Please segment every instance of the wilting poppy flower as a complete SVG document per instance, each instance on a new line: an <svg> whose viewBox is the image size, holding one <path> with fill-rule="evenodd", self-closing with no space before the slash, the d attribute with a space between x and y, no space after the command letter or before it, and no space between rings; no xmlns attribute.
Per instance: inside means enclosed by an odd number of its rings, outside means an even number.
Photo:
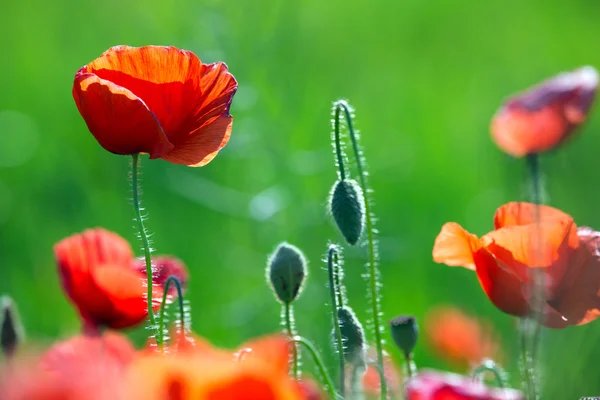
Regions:
<svg viewBox="0 0 600 400"><path fill-rule="evenodd" d="M147 316L147 283L145 270L140 269L128 242L116 234L102 229L90 229L80 234L76 234L61 241L55 246L54 251L63 288L67 295L78 309L86 328L95 329L100 326L115 328L122 328L135 325L143 321ZM185 268L179 261L167 262L168 258L161 258L161 262L156 265L155 273L158 278L162 276L161 268L169 268L169 272L181 274L180 279L185 282L187 275ZM153 309L159 309L163 294L164 279L159 283L153 282Z"/></svg>
<svg viewBox="0 0 600 400"><path fill-rule="evenodd" d="M482 288L495 306L506 313L518 316L532 316L541 317L541 323L548 327L557 328L588 323L600 316L600 254L597 249L600 244L600 233L584 227L577 227L571 216L552 207L513 202L502 206L496 212L494 220L495 230L480 238L468 232L456 223L446 223L436 239L433 250L434 261L452 266L461 266L476 271ZM538 285L543 280L543 287Z"/></svg>
<svg viewBox="0 0 600 400"><path fill-rule="evenodd" d="M489 388L482 383L471 378L451 373L432 371L434 370L421 370L419 374L408 380L406 387L406 392L407 400L524 400L525 398L521 392L513 389L501 389Z"/></svg>
<svg viewBox="0 0 600 400"><path fill-rule="evenodd" d="M80 399L103 400L119 398L116 384L119 380L135 357L135 350L126 337L109 332L101 336L77 336L54 345L42 355L41 359L33 363L31 362L8 370L6 374L0 374L0 397L4 400L67 400Z"/></svg>
<svg viewBox="0 0 600 400"><path fill-rule="evenodd" d="M80 69L75 76L73 96L78 109L96 140L108 151L118 154L148 153L152 159L161 158L173 163L191 166L201 166L210 162L229 139L233 120L229 112L230 105L237 88L237 82L224 63L204 64L192 52L178 49L174 47L148 46L137 48L125 46L117 46L109 49L98 58Z"/></svg>
<svg viewBox="0 0 600 400"><path fill-rule="evenodd" d="M239 350L244 349L243 355L223 350L184 352L167 357L156 354L146 355L137 359L126 378L124 390L125 398L142 398L152 400L174 399L183 400L201 399L210 400L298 400L306 398L295 381L288 376L289 341L283 336L274 336L247 343ZM153 376L149 381L148 376Z"/></svg>
<svg viewBox="0 0 600 400"><path fill-rule="evenodd" d="M491 326L465 313L456 307L444 306L435 308L426 314L424 332L428 343L436 354L453 364L463 367L470 367L489 357L498 362L501 357L499 344L496 336L492 330Z"/></svg>
<svg viewBox="0 0 600 400"><path fill-rule="evenodd" d="M491 128L492 137L500 149L512 156L519 157L529 154L543 152L553 149L570 136L574 129L584 122L594 99L598 82L598 72L592 67L587 66L570 72L562 73L507 100L497 112L492 121Z"/></svg>

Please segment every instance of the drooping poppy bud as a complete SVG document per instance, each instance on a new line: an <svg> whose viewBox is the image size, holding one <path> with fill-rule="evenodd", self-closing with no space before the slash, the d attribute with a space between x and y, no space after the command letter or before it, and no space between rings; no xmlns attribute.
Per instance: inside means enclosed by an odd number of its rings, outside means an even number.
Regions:
<svg viewBox="0 0 600 400"><path fill-rule="evenodd" d="M569 72L562 73L527 90L507 100L492 119L491 130L492 138L501 150L515 157L520 157L530 154L543 152L553 149L570 136L576 128L585 121L589 110L594 100L598 83L598 73L593 67L588 66Z"/></svg>
<svg viewBox="0 0 600 400"><path fill-rule="evenodd" d="M392 338L400 350L408 357L413 351L418 339L418 327L414 317L402 315L391 320L390 323Z"/></svg>
<svg viewBox="0 0 600 400"><path fill-rule="evenodd" d="M344 237L348 244L353 245L357 244L364 230L365 222L365 208L363 191L356 181L352 180L338 180L334 185L331 191L329 205L329 209L338 228Z"/></svg>
<svg viewBox="0 0 600 400"><path fill-rule="evenodd" d="M338 317L344 350L344 355L347 362L354 366L364 366L366 358L365 339L364 329L353 311L350 307L345 306L338 309Z"/></svg>
<svg viewBox="0 0 600 400"><path fill-rule="evenodd" d="M0 328L0 347L7 358L11 358L14 354L18 346L23 340L23 329L19 320L17 311L11 298L7 296L3 296L0 300L1 313L0 318L1 323Z"/></svg>
<svg viewBox="0 0 600 400"><path fill-rule="evenodd" d="M269 257L266 274L272 288L278 300L284 304L288 304L294 301L299 295L303 288L303 284L308 273L306 266L307 262L302 252L296 247L286 242L282 242L276 249L273 254Z"/></svg>
<svg viewBox="0 0 600 400"><path fill-rule="evenodd" d="M172 163L193 166L201 166L210 162L227 143L231 133L233 118L229 113L230 105L237 88L237 82L224 63L203 64L197 56L191 52L173 47L147 46L137 48L126 46L116 46L109 49L98 58L81 68L74 77L73 96L78 109L89 129L101 146L112 153L126 155L148 153L151 159L161 158Z"/></svg>

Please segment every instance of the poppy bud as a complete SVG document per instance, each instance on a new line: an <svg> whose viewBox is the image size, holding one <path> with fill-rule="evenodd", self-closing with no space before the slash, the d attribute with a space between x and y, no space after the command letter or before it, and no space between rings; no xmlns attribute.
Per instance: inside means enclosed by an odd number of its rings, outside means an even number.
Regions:
<svg viewBox="0 0 600 400"><path fill-rule="evenodd" d="M401 315L391 320L390 322L392 338L396 344L403 352L407 356L411 354L417 342L418 336L418 327L414 317Z"/></svg>
<svg viewBox="0 0 600 400"><path fill-rule="evenodd" d="M23 331L19 321L16 309L12 300L8 296L4 296L0 299L1 309L0 342L0 346L7 359L13 356L19 343L22 342L22 335Z"/></svg>
<svg viewBox="0 0 600 400"><path fill-rule="evenodd" d="M363 328L351 308L345 306L338 309L337 313L340 326L341 334L344 347L344 355L347 362L354 366L364 365L366 356L365 353L365 337Z"/></svg>
<svg viewBox="0 0 600 400"><path fill-rule="evenodd" d="M331 191L330 200L330 210L335 222L348 244L355 245L360 238L364 230L365 220L365 209L363 191L356 181L352 180L338 180L334 185Z"/></svg>
<svg viewBox="0 0 600 400"><path fill-rule="evenodd" d="M302 252L296 247L283 241L276 249L273 254L269 257L267 269L267 278L275 294L279 301L285 304L289 304L297 298L303 287L303 283L307 275L306 260Z"/></svg>

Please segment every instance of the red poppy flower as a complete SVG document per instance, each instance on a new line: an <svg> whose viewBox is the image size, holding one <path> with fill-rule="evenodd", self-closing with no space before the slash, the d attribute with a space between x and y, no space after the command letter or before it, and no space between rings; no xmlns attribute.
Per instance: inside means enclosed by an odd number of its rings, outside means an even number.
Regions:
<svg viewBox="0 0 600 400"><path fill-rule="evenodd" d="M135 357L135 350L126 337L110 332L100 336L77 336L54 345L35 363L30 362L10 369L4 373L0 374L0 397L4 400L64 400L83 399L100 400L120 398L115 383L119 380ZM113 382L107 386L107 382Z"/></svg>
<svg viewBox="0 0 600 400"><path fill-rule="evenodd" d="M548 327L557 328L588 323L600 316L600 255L597 250L600 243L600 234L588 228L577 228L571 216L552 207L513 202L498 208L494 220L495 230L480 238L468 232L456 223L446 223L436 239L433 250L434 261L452 266L461 266L476 271L481 286L494 305L502 311L517 316L540 315L542 324ZM534 287L534 272L542 274L544 287ZM529 294L543 293L543 300Z"/></svg>
<svg viewBox="0 0 600 400"><path fill-rule="evenodd" d="M213 400L301 400L307 398L299 386L288 374L288 364L290 344L285 337L277 335L258 339L245 344L236 352L213 348L200 351L185 351L166 356L155 354L146 354L136 360L126 377L123 392L125 398L141 398L151 400L175 399L186 400L200 399Z"/></svg>
<svg viewBox="0 0 600 400"><path fill-rule="evenodd" d="M148 46L137 48L125 46L117 46L109 49L98 58L80 69L75 76L73 91L74 100L91 133L106 150L118 154L148 153L152 159L161 158L173 163L191 166L201 166L210 162L229 139L233 120L229 113L230 104L237 89L237 82L224 63L204 64L191 52L172 47Z"/></svg>
<svg viewBox="0 0 600 400"><path fill-rule="evenodd" d="M584 122L594 99L598 82L598 73L594 68L588 66L570 72L562 73L507 100L493 118L491 128L492 137L500 149L512 156L519 157L529 154L547 151L554 148L571 135L575 128Z"/></svg>
<svg viewBox="0 0 600 400"><path fill-rule="evenodd" d="M407 400L524 400L525 398L521 392L513 389L501 389L489 388L480 382L467 377L451 373L432 371L434 370L421 370L418 375L412 378L407 382L406 389Z"/></svg>
<svg viewBox="0 0 600 400"><path fill-rule="evenodd" d="M86 327L94 329L100 326L115 328L123 328L135 325L143 321L147 317L146 272L138 267L130 246L125 240L116 234L102 229L91 229L64 239L55 246L54 250L62 285L67 295L78 309ZM184 282L188 273L179 261L173 260L174 267L163 258L157 266L156 276L162 276L160 268L171 268L171 272L176 271L184 276L179 276ZM153 307L158 310L163 294L163 286L153 281Z"/></svg>
<svg viewBox="0 0 600 400"><path fill-rule="evenodd" d="M462 367L471 367L487 358L497 361L501 360L500 347L497 337L492 330L491 326L465 313L459 309L451 306L441 306L428 312L425 319L425 335L428 342L436 354L452 363Z"/></svg>

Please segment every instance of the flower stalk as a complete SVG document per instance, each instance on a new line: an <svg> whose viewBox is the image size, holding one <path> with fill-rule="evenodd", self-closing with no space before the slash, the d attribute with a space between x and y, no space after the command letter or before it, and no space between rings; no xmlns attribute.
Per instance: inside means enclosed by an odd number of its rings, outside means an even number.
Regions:
<svg viewBox="0 0 600 400"><path fill-rule="evenodd" d="M331 399L339 399L341 398L335 391L332 379L327 372L327 370L324 363L315 346L307 339L301 336L296 336L291 337L294 345L298 344L302 344L309 352L312 355L314 362L318 369L322 377L324 382L325 388L329 394Z"/></svg>
<svg viewBox="0 0 600 400"><path fill-rule="evenodd" d="M165 326L165 316L167 305L167 299L171 283L175 285L177 292L180 315L181 326L183 330L185 327L185 311L184 300L181 285L181 283L178 278L174 276L170 276L167 280L165 284L161 305L159 319L159 332L160 340L157 336L157 343L164 344Z"/></svg>
<svg viewBox="0 0 600 400"><path fill-rule="evenodd" d="M151 251L148 237L143 218L141 214L140 191L138 178L140 162L139 153L132 154L131 171L132 197L139 236L142 242L142 248L144 252L144 256L147 279L147 296L148 316L150 323L150 329L154 330L158 346L162 345L162 333L156 323L156 318L153 311L153 273L151 255Z"/></svg>
<svg viewBox="0 0 600 400"><path fill-rule="evenodd" d="M340 322L338 316L338 311L340 307L343 307L343 299L340 284L340 276L338 250L334 244L329 247L327 259L329 283L332 309L333 324L339 360L339 388L341 397L345 396L345 367L344 350Z"/></svg>
<svg viewBox="0 0 600 400"><path fill-rule="evenodd" d="M368 286L369 295L371 303L372 323L374 328L375 344L377 355L377 364L382 371L384 363L383 358L382 328L380 304L380 295L379 290L381 285L377 268L378 256L375 234L374 219L372 208L372 204L369 199L369 189L367 185L367 174L363 164L364 160L358 145L358 138L353 126L351 108L347 102L342 99L334 103L334 141L340 181L346 180L346 173L343 161L343 153L340 136L342 113L345 120L351 141L358 171L360 187L361 187L364 199L364 205L367 240L368 260L367 266ZM384 375L381 375L381 399L387 399L387 386Z"/></svg>

